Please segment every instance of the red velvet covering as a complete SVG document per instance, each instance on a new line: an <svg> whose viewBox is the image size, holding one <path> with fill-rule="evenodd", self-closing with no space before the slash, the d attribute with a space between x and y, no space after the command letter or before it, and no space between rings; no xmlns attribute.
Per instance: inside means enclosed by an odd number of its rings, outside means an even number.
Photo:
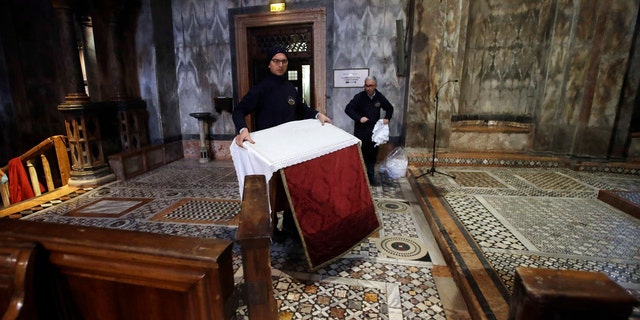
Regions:
<svg viewBox="0 0 640 320"><path fill-rule="evenodd" d="M29 179L23 166L20 158L17 157L10 160L8 164L9 191L10 195L10 200L11 204L12 204L34 197L35 195L31 186L29 182Z"/></svg>
<svg viewBox="0 0 640 320"><path fill-rule="evenodd" d="M380 228L380 222L376 214L364 170L359 145L354 145L349 147L309 161L282 169L283 178L294 216L305 250L311 269L315 269L346 253L351 249Z"/></svg>

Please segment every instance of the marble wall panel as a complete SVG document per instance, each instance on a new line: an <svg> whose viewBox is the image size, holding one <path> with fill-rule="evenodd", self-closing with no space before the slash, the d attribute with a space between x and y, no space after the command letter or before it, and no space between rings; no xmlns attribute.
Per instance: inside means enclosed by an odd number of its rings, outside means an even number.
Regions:
<svg viewBox="0 0 640 320"><path fill-rule="evenodd" d="M376 76L378 83L378 90L387 97L394 107L394 112L390 127L390 136L400 136L405 109L404 96L406 84L405 77L397 76L396 53L395 43L396 39L396 20L402 20L405 27L407 26L406 10L407 0L385 1L334 1L334 41L331 45L333 52L332 65L336 69L368 68L370 75ZM332 82L327 91L330 98L327 103L327 111L334 120L334 124L349 132L353 132L353 122L344 112L344 108L354 95L363 90L362 88L334 88Z"/></svg>
<svg viewBox="0 0 640 320"><path fill-rule="evenodd" d="M464 77L459 77L464 74L463 67L464 62L462 58L467 54L467 42L471 40L466 32L467 21L471 20L473 15L469 14L471 1L421 1L415 3L412 46L408 106L405 135L406 134L405 144L409 147L425 148L432 146L434 133L438 135L438 147L447 147L450 133L450 117L457 111L462 88L472 88L473 82ZM435 98L438 94L438 124L436 129L436 107ZM470 80L476 70L469 70ZM456 79L460 82L447 83L447 81ZM474 55L474 60L482 57Z"/></svg>
<svg viewBox="0 0 640 320"><path fill-rule="evenodd" d="M231 160L232 158L229 150L232 140L207 140L207 144L209 149L209 160ZM184 158L189 159L200 159L200 140L182 140L182 146L183 150L182 150Z"/></svg>
<svg viewBox="0 0 640 320"><path fill-rule="evenodd" d="M610 136L620 107L621 90L628 65L627 59L632 41L629 32L635 23L633 18L637 13L637 5L632 5L632 1L615 1L611 3L566 1L560 0L555 3L557 8L550 40L550 44L542 103L537 112L539 130L536 131L533 149L583 156L607 157L609 145L601 136Z"/></svg>
<svg viewBox="0 0 640 320"><path fill-rule="evenodd" d="M609 3L602 3L597 9L598 21L593 43L594 51L598 49L598 57L591 62L597 63L597 75L594 80L593 100L588 110L588 118L585 117L583 139L578 140L576 149L581 151L581 154L592 156L610 157L611 144L611 138L617 130L628 132L628 122L616 122L621 109L620 104L625 78L624 76L629 67L629 60L633 38L632 27L635 23L637 15L638 4L622 1L613 1ZM616 129L616 125L623 126Z"/></svg>
<svg viewBox="0 0 640 320"><path fill-rule="evenodd" d="M156 74L156 63L155 44L153 40L153 26L151 10L149 3L150 0L143 0L138 20L138 24L136 38L136 48L138 65L139 87L141 97L146 103L149 116L148 123L148 130L151 144L156 144L163 143L164 138L163 127L161 120L162 116L159 105L158 84Z"/></svg>
<svg viewBox="0 0 640 320"><path fill-rule="evenodd" d="M228 16L228 9L261 6L267 6L268 0L242 1L172 0L175 44L176 48L176 68L182 135L197 134L197 122L187 115L192 112L204 111L215 112L213 108L213 98L220 96L233 96L233 85L232 74L234 67L231 62L231 43ZM404 20L406 26L406 12L407 0L384 1L335 1L335 29L331 29L333 40L329 44L328 64L336 68L370 68L370 73L376 75L380 83L379 90L385 94L397 109L390 127L392 136L400 136L404 106L405 78L396 76L395 52L396 20ZM358 90L333 88L331 78L333 73L328 73L328 94L327 112L334 120L335 124L346 130L352 130L353 125L344 112L344 106ZM313 6L314 1L287 1L289 9L297 4L305 3L305 7Z"/></svg>
<svg viewBox="0 0 640 320"><path fill-rule="evenodd" d="M611 151L611 157L619 160L627 157L638 158L637 146L640 140L632 134L640 131L640 104L636 103L638 96L638 89L640 86L640 72L636 71L640 69L640 41L634 40L630 42L634 45L630 48L629 63L629 67L625 72L625 81L623 86L620 104L622 106L635 106L632 108L620 108L615 125L616 130L612 140ZM636 35L640 33L640 28L636 19L633 33L627 32L628 35ZM632 7L625 11L633 12Z"/></svg>
<svg viewBox="0 0 640 320"><path fill-rule="evenodd" d="M611 5L606 18L605 30L603 31L602 44L602 55L598 75L598 81L603 84L597 87L594 99L594 107L591 114L593 115L589 120L588 126L600 126L613 127L623 83L626 78L619 76L626 73L628 60L634 33L629 32L629 26L634 24L636 17L632 6L621 1L614 1Z"/></svg>
<svg viewBox="0 0 640 320"><path fill-rule="evenodd" d="M344 106L362 88L333 88L332 69L366 68L379 79L379 89L397 107L391 125L391 135L404 139L406 147L429 148L437 128L438 148L447 148L451 140L451 115L499 115L526 116L533 119L534 135L531 151L563 154L601 152L581 145L576 137L612 133L619 120L619 100L623 92L636 93L631 89L626 89L623 74L628 73L631 47L638 6L635 0L612 1L608 2L561 0L425 0L412 2L407 0L360 0L356 1L333 1L327 45L327 113L339 127L351 132L354 123L344 114ZM208 1L204 0L171 0L172 9L178 108L180 132L184 137L197 134L197 121L187 114L198 111L215 112L213 99L218 96L233 96L232 33L229 29L228 9L266 7L267 0ZM396 75L396 20L402 20L411 34L409 67L405 77ZM313 6L314 0L287 1L288 8ZM436 92L439 98L438 128L434 127ZM460 79L458 83L440 87L449 79ZM627 112L627 125L632 112Z"/></svg>
<svg viewBox="0 0 640 320"><path fill-rule="evenodd" d="M540 16L545 7L545 1L504 1L489 0L472 2L470 10L474 14L470 19L468 35L470 44L467 48L465 66L465 87L470 86L461 97L458 113L464 115L487 114L532 115L536 103L535 94L540 64Z"/></svg>
<svg viewBox="0 0 640 320"><path fill-rule="evenodd" d="M530 139L529 134L523 133L498 133L500 132L491 133L454 132L451 134L449 148L453 151L460 150L464 151L491 152L522 152L529 149ZM482 143L478 143L478 139L482 141Z"/></svg>
<svg viewBox="0 0 640 320"><path fill-rule="evenodd" d="M183 0L172 0L176 59L176 73L178 84L178 93L181 131L183 135L197 134L198 130L197 120L188 114L195 112L209 112L216 114L214 102L215 97L232 97L232 69L230 51L228 11L229 5L236 5L227 1Z"/></svg>
<svg viewBox="0 0 640 320"><path fill-rule="evenodd" d="M146 102L149 117L148 124L149 137L152 144L157 144L178 141L182 139L178 93L177 89L175 43L172 4L172 0L142 0L136 28L136 57L140 97Z"/></svg>

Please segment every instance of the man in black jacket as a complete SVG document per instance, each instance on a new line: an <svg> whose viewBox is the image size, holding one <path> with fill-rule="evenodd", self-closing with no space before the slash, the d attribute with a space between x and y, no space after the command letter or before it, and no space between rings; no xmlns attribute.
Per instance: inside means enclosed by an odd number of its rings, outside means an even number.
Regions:
<svg viewBox="0 0 640 320"><path fill-rule="evenodd" d="M361 148L370 184L376 184L375 175L375 165L377 160L378 148L372 140L373 130L377 121L380 119L380 109L385 110L385 114L382 122L387 125L393 114L393 107L386 97L377 90L377 79L373 76L368 76L365 80L364 90L354 96L345 108L345 112L350 118L354 120L354 135L362 141Z"/></svg>
<svg viewBox="0 0 640 320"><path fill-rule="evenodd" d="M276 126L290 121L297 120L297 115L302 115L304 119L316 118L323 123L332 123L328 117L311 108L301 101L295 86L287 78L288 57L284 48L274 47L267 52L269 73L267 77L249 90L233 111L233 119L237 134L235 141L240 147L245 140L254 143L251 137L245 120L245 116L255 111L255 130L261 130Z"/></svg>
<svg viewBox="0 0 640 320"><path fill-rule="evenodd" d="M269 73L261 82L251 88L234 109L232 115L237 135L234 140L237 145L241 147L244 141L255 143L250 134L245 117L253 111L256 130L266 129L301 118L308 119L317 118L322 124L331 123L331 119L308 106L300 100L296 87L287 79L288 59L285 48L275 47L269 50L267 54ZM274 242L283 242L287 232L297 235L295 224L290 209L286 208L283 213L283 223L284 231L279 231L277 227L273 229ZM280 185L279 175L275 175L276 182L274 184ZM274 221L276 227L279 219L276 214Z"/></svg>

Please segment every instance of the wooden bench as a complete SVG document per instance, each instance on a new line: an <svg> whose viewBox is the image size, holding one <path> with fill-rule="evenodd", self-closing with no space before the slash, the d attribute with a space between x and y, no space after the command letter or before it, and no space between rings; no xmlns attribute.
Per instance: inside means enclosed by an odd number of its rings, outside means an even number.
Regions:
<svg viewBox="0 0 640 320"><path fill-rule="evenodd" d="M269 204L269 199L267 193L267 184L263 175L247 175L245 179L240 220L237 233L237 240L241 246L244 277L245 294L244 298L247 303L250 319L278 319L277 307L273 293L270 260L271 228Z"/></svg>
<svg viewBox="0 0 640 320"><path fill-rule="evenodd" d="M518 267L516 270L514 286L509 305L509 319L522 320L555 319L591 319L628 320L634 307L638 302L633 296L603 273L573 270L562 270Z"/></svg>
<svg viewBox="0 0 640 320"><path fill-rule="evenodd" d="M34 267L36 251L36 244L32 242L12 240L3 243L0 247L0 310L4 310L4 315L1 319L35 319L34 298L32 294L27 292L28 289L33 287L34 275Z"/></svg>
<svg viewBox="0 0 640 320"><path fill-rule="evenodd" d="M231 298L234 288L231 251L232 242L227 240L196 238L110 229L17 220L7 220L0 223L0 307L5 307L0 313L5 315L5 319L190 319L231 319L235 311L236 300Z"/></svg>
<svg viewBox="0 0 640 320"><path fill-rule="evenodd" d="M2 199L3 207L0 207L0 218L25 210L42 203L56 199L63 195L68 194L79 188L67 186L70 176L70 165L67 147L68 142L66 137L62 135L56 135L46 139L19 157L28 174L31 187L36 198L27 199L27 200L15 203L11 203L9 188L11 182L0 185L0 194ZM0 175L9 174L9 165L0 168ZM41 193L40 184L46 187L46 194Z"/></svg>

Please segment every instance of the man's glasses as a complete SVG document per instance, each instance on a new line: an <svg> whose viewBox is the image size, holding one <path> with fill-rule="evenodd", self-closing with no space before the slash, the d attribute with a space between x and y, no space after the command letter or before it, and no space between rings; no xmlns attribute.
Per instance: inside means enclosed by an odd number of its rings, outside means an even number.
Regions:
<svg viewBox="0 0 640 320"><path fill-rule="evenodd" d="M376 87L376 85L374 84L365 84L365 87Z"/></svg>
<svg viewBox="0 0 640 320"><path fill-rule="evenodd" d="M280 64L280 63L284 65L287 65L288 64L288 60L286 59L271 59L271 61L275 64Z"/></svg>

